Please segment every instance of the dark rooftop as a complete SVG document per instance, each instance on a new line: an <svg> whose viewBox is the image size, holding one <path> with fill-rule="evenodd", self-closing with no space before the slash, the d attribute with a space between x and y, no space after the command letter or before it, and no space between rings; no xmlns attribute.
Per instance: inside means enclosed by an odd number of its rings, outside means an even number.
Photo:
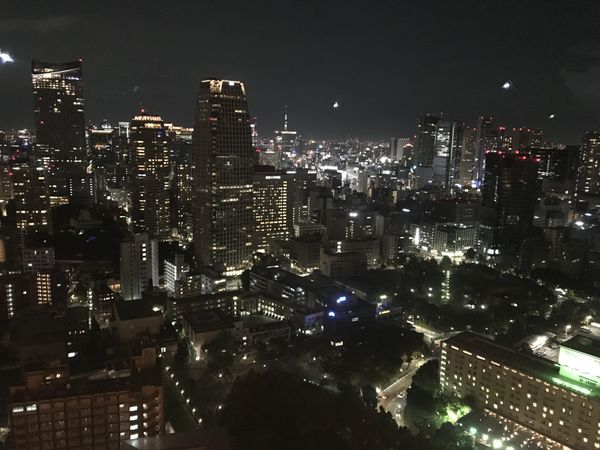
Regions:
<svg viewBox="0 0 600 450"><path fill-rule="evenodd" d="M577 334L570 339L562 343L561 346L568 348L587 354L597 357L600 357L600 340L596 338L591 335L587 336L588 335Z"/></svg>
<svg viewBox="0 0 600 450"><path fill-rule="evenodd" d="M183 317L184 321L188 323L195 333L200 333L228 329L233 327L233 324L226 315L216 308L204 311L184 313Z"/></svg>
<svg viewBox="0 0 600 450"><path fill-rule="evenodd" d="M160 315L162 313L153 311L152 307L148 301L143 299L139 300L119 301L115 303L116 312L120 321L124 321L156 316Z"/></svg>
<svg viewBox="0 0 600 450"><path fill-rule="evenodd" d="M191 449L206 450L228 450L232 449L231 441L225 428L213 428L187 432L183 432L153 437L144 438L124 441L122 446L123 450L132 450L136 449L153 450L187 450Z"/></svg>

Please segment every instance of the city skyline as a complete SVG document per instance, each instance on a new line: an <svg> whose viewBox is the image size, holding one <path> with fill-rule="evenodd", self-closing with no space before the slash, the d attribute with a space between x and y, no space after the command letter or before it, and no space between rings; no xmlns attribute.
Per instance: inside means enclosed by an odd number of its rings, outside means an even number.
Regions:
<svg viewBox="0 0 600 450"><path fill-rule="evenodd" d="M600 26L600 8L590 2L409 2L342 0L323 2L176 2L104 0L100 8L84 1L8 0L0 18L0 380L0 449L126 450L141 449L269 450L273 449L600 450Z"/></svg>
<svg viewBox="0 0 600 450"><path fill-rule="evenodd" d="M109 16L110 2L102 9L56 1L51 6L40 2L9 2L0 23L0 48L15 60L0 67L0 95L9 107L0 111L0 122L4 128L32 126L24 72L31 59L65 61L83 58L85 65L87 121L98 122L105 118L115 122L131 116L142 107L159 113L167 121L192 126L194 99L200 80L211 76L243 80L248 87L252 116L258 117L258 130L264 135L282 127L284 106L288 105L290 128L310 137L333 137L354 136L376 138L413 135L418 116L445 112L444 119L474 123L478 115L490 115L507 126L541 128L549 137L563 143L577 143L584 131L596 128L600 109L597 105L598 42L592 18L598 7L591 2L579 2L575 5L556 4L544 9L510 1L492 9L472 2L455 11L436 1L421 5L394 5L386 3L379 8L368 8L363 2L333 3L315 8L311 1L297 8L268 2L255 7L242 4L212 5L208 16L201 5L183 4L173 8L147 1L142 9L135 1L120 6L121 15ZM144 34L148 45L134 53L127 52L125 43L142 32L145 23L151 23L154 33ZM377 109L378 120L365 122L364 118ZM228 30L227 39L218 39L220 29ZM511 23L510 34L502 30L503 23ZM213 36L217 36L211 46L201 45ZM373 79L366 89L364 80ZM501 88L508 81L511 89Z"/></svg>

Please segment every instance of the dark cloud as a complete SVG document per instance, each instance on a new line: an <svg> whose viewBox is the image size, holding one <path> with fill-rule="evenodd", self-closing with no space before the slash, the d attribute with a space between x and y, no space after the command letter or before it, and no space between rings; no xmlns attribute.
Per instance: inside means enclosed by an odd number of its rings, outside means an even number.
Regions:
<svg viewBox="0 0 600 450"><path fill-rule="evenodd" d="M77 22L78 17L73 15L58 15L54 16L37 18L8 18L0 19L0 32L43 33L54 33L66 31L70 27Z"/></svg>

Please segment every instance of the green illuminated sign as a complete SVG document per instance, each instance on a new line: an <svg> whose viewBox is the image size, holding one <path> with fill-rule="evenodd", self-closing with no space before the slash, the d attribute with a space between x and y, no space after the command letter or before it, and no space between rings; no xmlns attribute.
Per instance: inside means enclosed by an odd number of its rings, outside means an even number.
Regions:
<svg viewBox="0 0 600 450"><path fill-rule="evenodd" d="M585 395L590 395L592 391L591 389L588 389L574 384L558 378L552 378L552 381L556 384L563 386L571 390L581 393Z"/></svg>

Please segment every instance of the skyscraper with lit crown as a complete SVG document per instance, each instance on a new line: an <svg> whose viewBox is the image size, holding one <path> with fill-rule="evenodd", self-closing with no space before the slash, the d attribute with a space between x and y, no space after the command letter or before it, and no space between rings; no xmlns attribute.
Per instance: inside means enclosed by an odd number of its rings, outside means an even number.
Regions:
<svg viewBox="0 0 600 450"><path fill-rule="evenodd" d="M135 233L147 232L151 239L166 240L170 237L170 200L169 196L170 182L170 161L167 134L164 124L160 116L141 113L133 118L130 125L130 132L132 171L132 219L133 229Z"/></svg>
<svg viewBox="0 0 600 450"><path fill-rule="evenodd" d="M93 197L93 190L90 176L87 172L86 159L84 108L82 69L82 61L63 63L49 63L32 61L32 81L36 140L35 155L49 170L49 193L51 201L54 205L74 201L90 201Z"/></svg>
<svg viewBox="0 0 600 450"><path fill-rule="evenodd" d="M251 236L253 225L253 162L254 158L249 114L244 85L239 81L209 79L201 81L196 108L193 139L193 159L195 168L194 231L194 252L198 263L217 268L229 276L238 275L250 265L253 248Z"/></svg>

